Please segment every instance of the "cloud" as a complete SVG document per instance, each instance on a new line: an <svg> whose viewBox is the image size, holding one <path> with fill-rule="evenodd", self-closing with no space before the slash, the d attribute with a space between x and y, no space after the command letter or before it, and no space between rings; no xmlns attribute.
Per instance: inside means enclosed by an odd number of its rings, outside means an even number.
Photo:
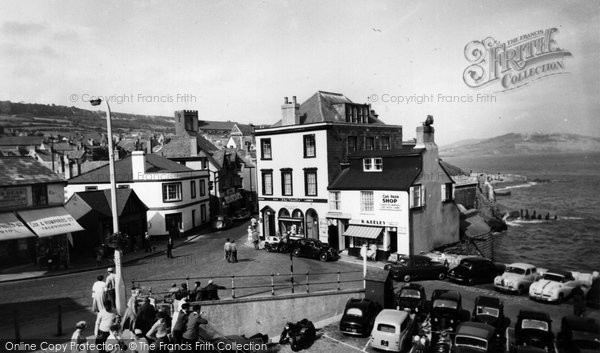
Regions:
<svg viewBox="0 0 600 353"><path fill-rule="evenodd" d="M39 23L27 23L11 21L6 21L2 26L0 30L1 33L11 36L24 36L35 35L42 32L46 29L46 25Z"/></svg>

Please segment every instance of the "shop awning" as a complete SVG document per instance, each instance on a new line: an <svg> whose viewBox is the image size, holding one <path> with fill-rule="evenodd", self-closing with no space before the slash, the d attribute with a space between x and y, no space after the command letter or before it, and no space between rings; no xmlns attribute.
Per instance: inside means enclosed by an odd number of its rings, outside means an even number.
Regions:
<svg viewBox="0 0 600 353"><path fill-rule="evenodd" d="M16 216L12 211L8 213L0 213L0 241L18 239L30 237L35 237L35 234L30 231Z"/></svg>
<svg viewBox="0 0 600 353"><path fill-rule="evenodd" d="M279 217L278 220L281 221L290 221L299 222L303 222L303 219L301 218L284 217L283 217Z"/></svg>
<svg viewBox="0 0 600 353"><path fill-rule="evenodd" d="M376 239L381 232L383 228L379 227L368 227L364 226L350 225L346 230L343 235L345 236L349 236L370 239Z"/></svg>
<svg viewBox="0 0 600 353"><path fill-rule="evenodd" d="M18 214L39 237L48 237L54 235L80 231L84 230L66 210L63 206L57 207L31 210L19 211Z"/></svg>

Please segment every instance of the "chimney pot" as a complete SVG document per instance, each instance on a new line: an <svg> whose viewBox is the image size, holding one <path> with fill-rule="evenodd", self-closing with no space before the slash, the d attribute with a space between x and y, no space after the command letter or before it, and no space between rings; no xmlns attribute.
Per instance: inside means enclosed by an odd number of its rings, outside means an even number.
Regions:
<svg viewBox="0 0 600 353"><path fill-rule="evenodd" d="M284 98L284 104L289 104L289 101L287 96L285 97Z"/></svg>
<svg viewBox="0 0 600 353"><path fill-rule="evenodd" d="M297 103L296 96L293 96L292 99L293 104L296 104Z"/></svg>

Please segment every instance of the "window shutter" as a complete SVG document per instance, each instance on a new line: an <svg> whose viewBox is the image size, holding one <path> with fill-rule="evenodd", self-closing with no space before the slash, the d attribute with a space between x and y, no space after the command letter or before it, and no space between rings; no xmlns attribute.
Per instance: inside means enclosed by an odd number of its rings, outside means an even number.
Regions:
<svg viewBox="0 0 600 353"><path fill-rule="evenodd" d="M425 188L422 184L421 186L421 205L422 207L425 206L426 202L426 199Z"/></svg>
<svg viewBox="0 0 600 353"><path fill-rule="evenodd" d="M414 206L414 187L410 187L409 190L409 208L413 208Z"/></svg>
<svg viewBox="0 0 600 353"><path fill-rule="evenodd" d="M446 184L442 184L441 187L441 199L442 201L446 201Z"/></svg>

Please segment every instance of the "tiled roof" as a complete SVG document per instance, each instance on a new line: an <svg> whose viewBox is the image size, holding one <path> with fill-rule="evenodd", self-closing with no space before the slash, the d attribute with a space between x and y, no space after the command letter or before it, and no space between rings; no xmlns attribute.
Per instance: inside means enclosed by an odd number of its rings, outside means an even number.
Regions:
<svg viewBox="0 0 600 353"><path fill-rule="evenodd" d="M110 188L105 190L101 190L80 192L74 193L80 198L92 209L106 216L110 217L112 216L111 209L112 202L111 204ZM117 212L118 216L122 215L128 200L132 197L137 198L136 202L142 203L137 196L134 191L128 188L116 188L117 205L118 207Z"/></svg>
<svg viewBox="0 0 600 353"><path fill-rule="evenodd" d="M243 136L248 136L253 134L254 130L253 126L249 125L242 124L236 123L235 125L239 130Z"/></svg>
<svg viewBox="0 0 600 353"><path fill-rule="evenodd" d="M85 161L80 166L82 174L92 170L108 164L108 161Z"/></svg>
<svg viewBox="0 0 600 353"><path fill-rule="evenodd" d="M43 136L7 136L3 137L0 137L0 146L24 146L37 145L41 145L44 139Z"/></svg>
<svg viewBox="0 0 600 353"><path fill-rule="evenodd" d="M198 126L199 130L206 130L204 131L213 130L231 130L236 123L235 122L227 121L213 121L199 120L199 125Z"/></svg>
<svg viewBox="0 0 600 353"><path fill-rule="evenodd" d="M452 177L457 176L469 176L471 175L460 168L442 160L440 160L439 163L441 167L445 170L448 175Z"/></svg>
<svg viewBox="0 0 600 353"><path fill-rule="evenodd" d="M35 153L39 158L40 159L45 162L51 162L52 160L52 154L49 152L51 151L41 150L36 150ZM59 159L60 158L55 156L55 159Z"/></svg>
<svg viewBox="0 0 600 353"><path fill-rule="evenodd" d="M0 170L2 171L0 174L0 185L4 186L19 185L43 183L63 182L64 179L44 166L42 164L31 157L0 157Z"/></svg>
<svg viewBox="0 0 600 353"><path fill-rule="evenodd" d="M155 154L156 153L167 158L172 158L191 157L191 146L189 137L185 136L186 137L174 137L166 144L160 148L155 150ZM213 151L217 151L219 149L210 142L198 134L192 135L196 138L198 149L198 155L202 151L209 153Z"/></svg>
<svg viewBox="0 0 600 353"><path fill-rule="evenodd" d="M83 150L79 150L65 151L65 155L70 159L78 159L82 158L85 154L85 150L81 149Z"/></svg>
<svg viewBox="0 0 600 353"><path fill-rule="evenodd" d="M145 154L145 171L150 173L161 172L188 172L193 170L169 159L168 159L155 154ZM109 165L105 165L98 168L79 175L69 180L69 183L78 184L84 184L105 183L109 182ZM133 182L131 155L121 160L115 162L115 172L116 182Z"/></svg>
<svg viewBox="0 0 600 353"><path fill-rule="evenodd" d="M57 143L51 144L51 148L56 151L68 151L75 150L76 148L76 146L69 144L71 143L65 142L59 142L61 143Z"/></svg>

